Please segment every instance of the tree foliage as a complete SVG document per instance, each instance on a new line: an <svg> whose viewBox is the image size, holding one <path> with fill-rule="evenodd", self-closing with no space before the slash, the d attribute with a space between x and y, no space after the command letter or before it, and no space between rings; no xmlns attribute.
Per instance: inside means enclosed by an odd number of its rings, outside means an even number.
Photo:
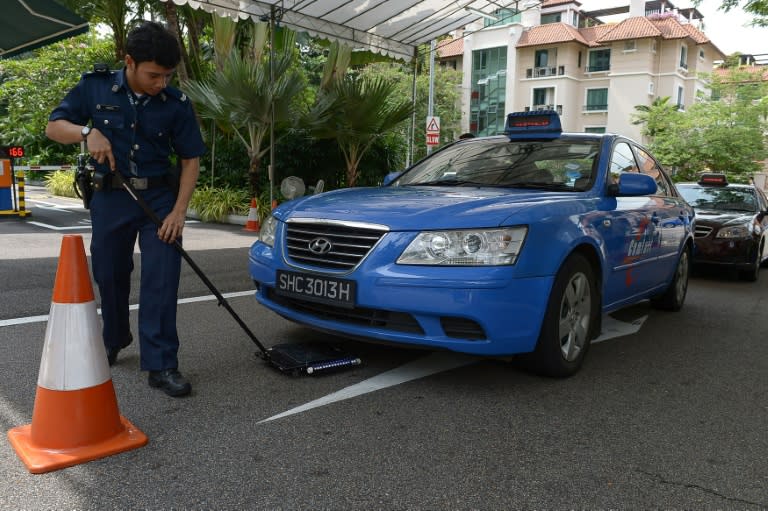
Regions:
<svg viewBox="0 0 768 511"><path fill-rule="evenodd" d="M87 33L34 51L34 57L0 60L0 129L3 144L22 144L33 163L50 164L70 163L78 150L73 146L65 146L52 142L45 137L44 132L49 114L79 79L82 73L90 71L95 63L110 61L113 50L112 41L95 39Z"/></svg>
<svg viewBox="0 0 768 511"><path fill-rule="evenodd" d="M249 173L252 197L258 196L260 183L259 174L262 159L270 147L266 145L272 124L286 124L291 122L294 112L291 106L303 87L303 83L294 66L293 33L287 30L282 32L284 39L282 51L275 51L271 58L259 50L248 52L233 48L221 69L206 79L189 81L183 86L194 103L201 118L214 120L217 127L226 132L232 132L247 150L250 162Z"/></svg>
<svg viewBox="0 0 768 511"><path fill-rule="evenodd" d="M222 27L231 21L191 8L157 0L59 0L92 23L91 34L70 39L28 54L17 60L0 61L0 123L4 142L25 144L29 158L25 163L68 163L80 148L53 143L45 138L44 129L50 112L85 71L100 61L115 69L122 66L126 33L136 22L149 18L166 23L176 31L184 47L183 60L177 74L180 86L194 101L210 151L203 159L202 179L211 184L222 183L240 187L249 181L252 194L267 181L259 169L270 144L270 96L276 99L274 134L276 181L287 175L301 174L309 185L323 178L327 186L374 185L388 172L404 168L412 118L405 113L410 111L413 93L413 68L370 52L360 52L303 34L294 34L295 40L285 42L276 30L276 53L285 55L285 65L276 62L275 81L269 86L267 25L243 21L231 25L228 37ZM460 73L437 68L435 84L435 114L441 116L443 142L452 141L459 131L460 112L458 106ZM322 95L323 107L335 104L332 124L343 132L341 137L313 138L294 117L314 107L317 114ZM424 124L427 107L428 76L423 51L416 79L415 158L425 155ZM338 102L339 94L348 94L357 107L345 108ZM105 25L112 32L101 41L95 36ZM370 93L375 104L362 104L362 96Z"/></svg>
<svg viewBox="0 0 768 511"><path fill-rule="evenodd" d="M711 98L702 98L684 111L678 110L676 105L670 105L667 98L657 98L651 106L638 106L632 122L643 125L643 136L649 140L649 147L662 163L676 170L676 179L691 180L700 172L707 170L726 173L734 182L747 182L754 173L762 169L762 162L768 155L764 133L768 130L768 83L759 76L752 76L740 69L726 74L713 74L711 84L713 94Z"/></svg>
<svg viewBox="0 0 768 511"><path fill-rule="evenodd" d="M327 138L336 140L344 157L347 172L346 176L347 186L356 186L359 175L358 168L363 157L377 139L410 118L412 111L411 101L395 97L396 84L379 77L344 75L335 80L319 95L316 103L310 111L305 124L309 127L312 134L319 138Z"/></svg>
<svg viewBox="0 0 768 511"><path fill-rule="evenodd" d="M461 72L445 67L436 66L434 84L434 115L439 116L441 125L440 140L441 144L449 143L457 139L460 132L461 111L460 106L461 82L462 76ZM415 130L413 154L412 161L416 161L426 156L426 121L428 108L429 75L428 68L419 66L417 72L416 81ZM371 64L360 71L360 75L371 76L380 76L396 84L394 96L411 101L413 97L413 69L397 62ZM402 128L403 137L407 137L409 124Z"/></svg>

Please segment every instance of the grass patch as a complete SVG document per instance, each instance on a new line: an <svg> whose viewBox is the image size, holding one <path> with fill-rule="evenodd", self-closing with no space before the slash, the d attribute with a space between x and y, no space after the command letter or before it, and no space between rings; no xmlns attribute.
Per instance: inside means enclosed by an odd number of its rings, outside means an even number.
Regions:
<svg viewBox="0 0 768 511"><path fill-rule="evenodd" d="M239 215L244 216L249 214L250 200L247 191L238 189L226 188L215 188L207 186L197 187L190 201L190 208L195 210L203 222L221 222L227 215Z"/></svg>
<svg viewBox="0 0 768 511"><path fill-rule="evenodd" d="M76 198L74 187L74 180L75 170L58 170L45 175L45 186L48 192L54 195L59 196Z"/></svg>

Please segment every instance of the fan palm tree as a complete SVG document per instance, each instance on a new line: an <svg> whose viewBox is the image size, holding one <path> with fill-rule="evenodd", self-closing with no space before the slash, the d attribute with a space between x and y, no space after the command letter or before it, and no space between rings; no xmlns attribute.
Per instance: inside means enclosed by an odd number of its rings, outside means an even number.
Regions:
<svg viewBox="0 0 768 511"><path fill-rule="evenodd" d="M651 138L664 131L667 126L666 120L678 110L677 105L671 104L669 95L664 97L656 97L650 105L635 105L636 113L632 115L632 125L643 125L643 134Z"/></svg>
<svg viewBox="0 0 768 511"><path fill-rule="evenodd" d="M294 66L293 50L295 38L294 33L284 29L282 33L283 41L272 57L273 74L270 73L270 60L254 50L243 52L234 47L219 69L210 78L202 80L192 80L184 84L184 89L195 104L199 115L203 118L214 120L219 129L234 133L247 150L250 162L248 173L252 197L257 197L259 192L259 172L262 158L270 148L266 144L273 119L276 125L290 122L292 114L291 105L294 98L301 92L303 85ZM274 118L271 112L274 104Z"/></svg>
<svg viewBox="0 0 768 511"><path fill-rule="evenodd" d="M305 122L311 133L319 138L331 138L336 140L344 157L346 165L346 184L350 187L355 187L359 174L359 164L365 154L377 139L411 117L413 108L409 100L396 100L396 84L378 77L357 77L349 75L343 75L329 84L327 90L321 91L317 101L310 111Z"/></svg>

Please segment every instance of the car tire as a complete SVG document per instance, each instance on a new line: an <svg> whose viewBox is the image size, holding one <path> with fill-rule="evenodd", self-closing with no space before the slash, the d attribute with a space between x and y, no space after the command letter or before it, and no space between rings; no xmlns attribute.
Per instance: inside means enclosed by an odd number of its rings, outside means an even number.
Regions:
<svg viewBox="0 0 768 511"><path fill-rule="evenodd" d="M739 271L739 278L744 281L751 282L757 282L761 266L758 254L758 258L751 268L747 270L743 270Z"/></svg>
<svg viewBox="0 0 768 511"><path fill-rule="evenodd" d="M536 348L532 355L535 370L540 374L552 377L568 377L577 372L581 366L594 336L599 317L599 300L594 269L586 258L580 254L574 253L566 260L558 272L552 288Z"/></svg>
<svg viewBox="0 0 768 511"><path fill-rule="evenodd" d="M662 294L655 296L651 298L651 303L654 308L670 311L679 311L683 306L687 292L689 276L691 269L691 261L690 250L687 246L680 255L675 271L673 279L666 291Z"/></svg>

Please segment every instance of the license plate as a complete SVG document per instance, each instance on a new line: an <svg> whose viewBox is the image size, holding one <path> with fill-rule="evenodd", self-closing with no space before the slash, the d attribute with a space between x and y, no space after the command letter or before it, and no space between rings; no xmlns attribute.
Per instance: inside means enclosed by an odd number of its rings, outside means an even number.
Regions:
<svg viewBox="0 0 768 511"><path fill-rule="evenodd" d="M281 295L337 306L348 308L354 307L355 297L355 281L279 270L277 271L276 292Z"/></svg>

